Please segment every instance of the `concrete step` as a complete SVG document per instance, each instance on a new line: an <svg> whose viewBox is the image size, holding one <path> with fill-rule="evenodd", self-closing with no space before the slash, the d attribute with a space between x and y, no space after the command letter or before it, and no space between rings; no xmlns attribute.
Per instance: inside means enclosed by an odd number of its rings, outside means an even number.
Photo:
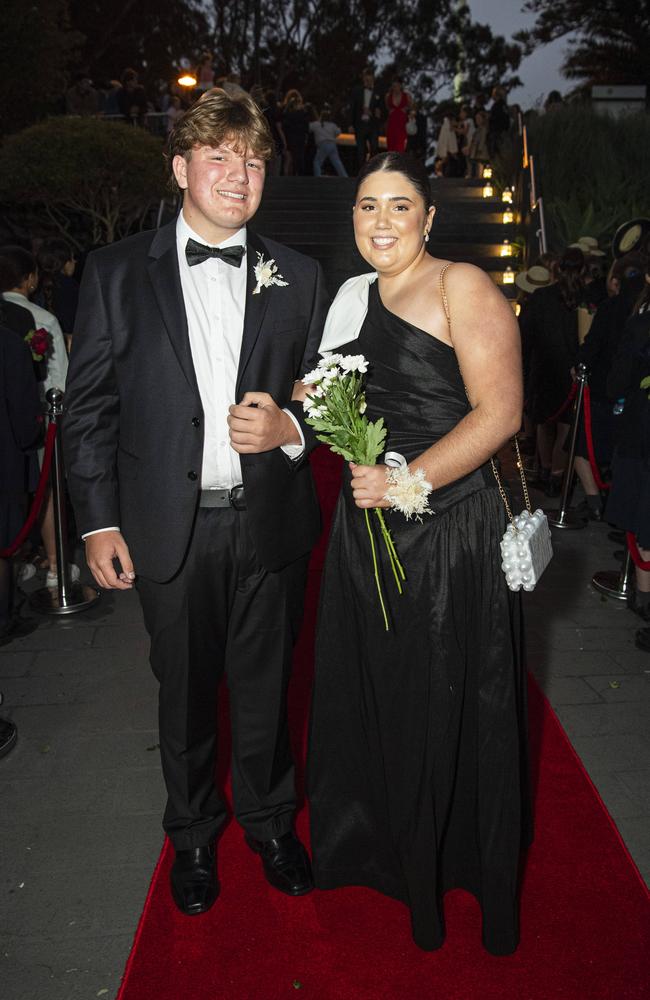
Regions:
<svg viewBox="0 0 650 1000"><path fill-rule="evenodd" d="M352 202L334 202L315 198L288 201L284 199L269 199L262 202L255 217L256 223L259 218L270 218L279 220L292 219L307 221L323 221L329 219L352 219ZM502 224L503 204L496 199L482 200L464 203L437 203L436 219L452 219L464 222L477 219L490 224Z"/></svg>
<svg viewBox="0 0 650 1000"><path fill-rule="evenodd" d="M276 239L301 252L318 259L331 259L347 254L353 246L352 238L340 233L319 234L317 242L313 233L287 235L282 239L274 232L259 229L260 235ZM491 266L496 261L501 263L510 261L501 256L501 244L488 242L484 243L474 239L453 242L436 239L433 233L429 246L430 252L447 259L479 261L484 262L486 266Z"/></svg>
<svg viewBox="0 0 650 1000"><path fill-rule="evenodd" d="M255 220L255 230L281 242L290 242L294 240L313 242L315 238L324 241L353 239L353 227L350 220L327 220L316 224L312 222L288 219L276 220L263 215ZM435 222L432 231L431 238L442 242L464 244L469 243L492 244L500 247L504 240L508 239L512 243L516 237L516 227L512 226L487 225L480 223L461 225L450 221L446 223Z"/></svg>

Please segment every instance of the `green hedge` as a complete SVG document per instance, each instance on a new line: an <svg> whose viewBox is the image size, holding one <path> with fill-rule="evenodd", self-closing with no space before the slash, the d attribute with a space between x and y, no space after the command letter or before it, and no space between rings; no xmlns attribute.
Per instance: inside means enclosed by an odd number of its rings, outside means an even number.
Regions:
<svg viewBox="0 0 650 1000"><path fill-rule="evenodd" d="M142 129L125 124L93 119L62 117L49 119L8 138L0 149L0 202L10 213L13 208L28 207L43 213L52 228L64 234L78 246L110 243L148 224L153 210L166 191L161 142Z"/></svg>
<svg viewBox="0 0 650 1000"><path fill-rule="evenodd" d="M650 115L641 112L617 118L596 113L587 105L569 105L546 114L531 116L527 123L530 151L534 154L539 193L543 194L549 248L557 252L583 235L595 236L603 246L607 245L620 224L637 216L650 216L650 193L648 185L648 165L650 161Z"/></svg>

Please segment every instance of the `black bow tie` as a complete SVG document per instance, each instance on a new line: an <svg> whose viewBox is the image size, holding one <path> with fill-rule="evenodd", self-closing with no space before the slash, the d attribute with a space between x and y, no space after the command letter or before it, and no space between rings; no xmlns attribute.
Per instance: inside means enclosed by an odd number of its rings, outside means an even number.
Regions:
<svg viewBox="0 0 650 1000"><path fill-rule="evenodd" d="M185 250L187 262L190 267L201 263L210 258L218 258L235 267L239 267L246 250L244 245L229 246L224 248L214 248L201 244L190 238L187 243Z"/></svg>

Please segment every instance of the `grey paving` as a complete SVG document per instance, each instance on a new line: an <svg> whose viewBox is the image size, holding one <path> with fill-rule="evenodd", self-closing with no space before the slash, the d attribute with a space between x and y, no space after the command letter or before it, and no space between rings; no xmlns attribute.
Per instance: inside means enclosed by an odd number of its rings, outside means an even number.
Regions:
<svg viewBox="0 0 650 1000"><path fill-rule="evenodd" d="M136 594L104 595L98 609L65 621L44 619L37 632L0 651L0 689L5 693L1 712L19 724L18 748L0 762L0 888L2 918L0 926L0 990L3 1000L87 1000L115 996L162 839L160 820L164 797L157 747L156 686L147 662L148 650ZM589 585L594 571L616 567L606 525L591 525L581 531L554 534L555 558L534 594L525 596L530 668L545 691L646 879L650 879L650 656L635 649L632 638L640 623L620 601L602 598Z"/></svg>

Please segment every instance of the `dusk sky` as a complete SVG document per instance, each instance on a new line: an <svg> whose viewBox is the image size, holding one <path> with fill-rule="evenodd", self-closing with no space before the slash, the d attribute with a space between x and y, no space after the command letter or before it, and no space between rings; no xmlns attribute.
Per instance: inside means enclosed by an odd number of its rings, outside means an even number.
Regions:
<svg viewBox="0 0 650 1000"><path fill-rule="evenodd" d="M567 39L563 39L543 47L522 61L518 73L523 82L523 87L512 91L508 98L510 103L518 103L525 109L534 105L540 97L545 98L550 90L557 89L563 93L572 88L575 84L561 76L559 68L563 60ZM468 0L468 4L475 20L490 25L494 33L510 38L516 31L530 27L535 21L534 15L522 12L523 0Z"/></svg>

